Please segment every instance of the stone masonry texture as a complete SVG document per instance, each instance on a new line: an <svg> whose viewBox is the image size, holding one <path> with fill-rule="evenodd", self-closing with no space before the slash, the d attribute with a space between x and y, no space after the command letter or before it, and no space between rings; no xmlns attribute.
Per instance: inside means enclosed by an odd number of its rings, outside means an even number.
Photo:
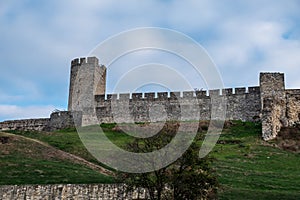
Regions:
<svg viewBox="0 0 300 200"><path fill-rule="evenodd" d="M80 199L85 200L87 199L92 200L127 200L138 199L142 200L145 199L149 199L147 194L144 189L136 189L134 192L126 193L124 184L78 184L74 185L74 184L61 185L38 185L6 186L0 186L0 200L15 200L24 199L29 200L33 199L50 200L76 200Z"/></svg>

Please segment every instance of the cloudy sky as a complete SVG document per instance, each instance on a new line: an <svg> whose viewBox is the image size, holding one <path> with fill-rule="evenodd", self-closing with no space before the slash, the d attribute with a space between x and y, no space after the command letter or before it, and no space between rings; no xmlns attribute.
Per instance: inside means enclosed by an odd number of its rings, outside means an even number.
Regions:
<svg viewBox="0 0 300 200"><path fill-rule="evenodd" d="M2 0L0 6L0 120L36 117L46 117L55 109L66 109L68 96L70 61L77 57L85 56L101 42L111 36L130 29L141 27L159 27L171 29L181 32L194 39L205 48L216 64L226 87L252 86L258 85L258 75L260 71L275 71L284 72L286 76L286 87L291 88L300 88L300 0L294 0L243 0L239 1L231 0L142 0L126 0L122 1L112 0L91 0L87 1L71 0L38 1L28 0ZM112 80L115 75L112 70L108 70L108 75ZM200 83L194 87L203 87ZM108 92L112 86L108 84Z"/></svg>

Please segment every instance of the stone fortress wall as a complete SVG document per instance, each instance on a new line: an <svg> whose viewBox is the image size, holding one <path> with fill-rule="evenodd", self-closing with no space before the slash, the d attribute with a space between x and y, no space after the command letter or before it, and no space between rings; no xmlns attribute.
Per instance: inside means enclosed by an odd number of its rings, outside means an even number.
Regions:
<svg viewBox="0 0 300 200"><path fill-rule="evenodd" d="M212 107L211 102L211 95L223 95L226 102L226 119L231 120L253 121L258 118L259 118L261 109L260 98L260 87L249 87L247 93L245 88L235 88L235 93L233 88L222 91L218 90L204 91L195 91L171 92L145 93L119 94L119 98L117 94L108 94L105 99L105 95L96 95L95 98L96 112L98 119L101 123L108 123L113 122L116 116L120 122L129 122L131 117L137 122L163 121L165 119L159 116L164 109L166 112L166 120L181 120L181 108L188 107L192 107L195 102L199 104L197 108L200 112L200 116L189 115L185 120L195 120L199 119L204 120L211 120L211 111ZM159 107L157 116L150 117L149 112L154 107ZM124 103L129 104L129 109L130 117L127 113L127 110L118 105ZM112 106L115 103L118 109L114 112Z"/></svg>
<svg viewBox="0 0 300 200"><path fill-rule="evenodd" d="M71 72L69 102L69 111L83 111L82 120L82 125L88 125L97 123L128 122L140 122L172 120L210 120L213 99L212 96L217 96L226 101L226 120L262 121L262 139L267 140L275 138L282 126L292 126L296 123L300 123L300 90L289 90L285 89L284 73L260 73L259 86L254 87L204 91L194 91L150 93L114 94L105 94L106 80L106 70L105 66L101 65L96 57L88 58L74 59L71 63ZM185 118L181 118L183 108L199 109L200 116L191 114ZM195 108L193 108L195 100L199 106ZM77 91L86 91L85 95Z"/></svg>
<svg viewBox="0 0 300 200"><path fill-rule="evenodd" d="M83 111L82 121L82 125L90 125L96 123L112 123L117 119L118 122L142 122L172 120L180 120L182 116L182 110L187 107L192 107L195 101L197 101L200 114L196 116L190 115L182 120L210 120L211 116L212 101L211 96L223 96L227 103L227 110L226 119L233 120L237 120L252 121L260 118L261 109L260 96L260 87L238 88L233 89L229 88L224 90L198 91L168 92L149 93L105 94L106 82L106 67L99 64L97 58L93 57L87 58L74 59L71 63L71 72L69 98L69 103L68 107L69 111ZM159 108L155 114L155 107ZM161 116L164 111L166 116ZM118 107L114 111L113 106ZM153 112L155 116L150 117ZM93 118L97 115L97 119Z"/></svg>
<svg viewBox="0 0 300 200"><path fill-rule="evenodd" d="M23 120L0 122L0 130L28 129L29 130L55 130L74 126L72 114L76 113L76 124L84 126L99 123L128 122L141 122L173 120L211 120L212 98L213 95L221 97L226 101L226 120L262 121L262 139L267 140L275 138L281 127L286 126L292 126L300 121L300 90L285 89L284 73L261 73L259 86L244 88L230 88L222 90L173 92L118 94L106 94L106 67L99 64L97 57L89 57L72 60L70 82L68 111L52 113L49 119ZM196 109L201 114L197 115L191 114L184 118L182 118L184 108ZM196 99L197 107L193 107Z"/></svg>

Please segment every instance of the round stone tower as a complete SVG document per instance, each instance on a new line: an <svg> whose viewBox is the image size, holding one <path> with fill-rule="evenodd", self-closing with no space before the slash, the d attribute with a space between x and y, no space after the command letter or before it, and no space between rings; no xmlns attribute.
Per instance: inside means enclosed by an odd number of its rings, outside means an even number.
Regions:
<svg viewBox="0 0 300 200"><path fill-rule="evenodd" d="M95 95L101 95L105 94L106 82L106 67L103 65L99 65L99 60L95 57L90 57L86 58L78 58L71 61L71 65L70 84L69 92L68 111L83 111L83 119L82 125L88 125L94 123L87 117L95 110L94 103Z"/></svg>

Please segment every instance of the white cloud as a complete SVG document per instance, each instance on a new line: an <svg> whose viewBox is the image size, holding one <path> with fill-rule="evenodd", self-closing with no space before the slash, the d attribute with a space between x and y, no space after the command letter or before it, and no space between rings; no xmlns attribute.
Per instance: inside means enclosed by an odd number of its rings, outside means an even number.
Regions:
<svg viewBox="0 0 300 200"><path fill-rule="evenodd" d="M0 120L20 119L35 118L47 118L50 116L51 112L55 110L56 109L55 107L51 105L45 106L34 106L22 107L15 105L0 105Z"/></svg>
<svg viewBox="0 0 300 200"><path fill-rule="evenodd" d="M300 74L300 66L299 53L300 51L299 38L292 38L295 37L285 38L284 35L290 32L295 33L298 28L294 23L298 15L295 14L295 8L288 11L289 5L285 6L281 4L276 4L271 8L263 8L254 13L253 16L243 17L247 12L242 15L228 18L226 16L220 22L220 26L216 29L220 33L217 39L209 41L207 47L213 58L220 68L227 86L246 86L250 84L254 85L258 84L257 74L261 71L278 71L286 73L287 81L287 87L296 87L297 78L294 74ZM250 8L255 6L251 5Z"/></svg>
<svg viewBox="0 0 300 200"><path fill-rule="evenodd" d="M300 87L299 77L300 71L300 39L299 16L300 4L299 0L280 1L262 0L258 1L248 0L241 1L227 0L222 1L214 0L164 1L156 0L150 1L130 0L126 1L108 0L72 1L74 0L41 2L27 1L23 2L13 0L0 2L0 24L2 28L0 32L0 63L0 104L14 104L21 109L21 105L32 105L33 98L38 105L63 105L67 100L61 95L68 92L70 60L78 56L84 56L100 42L112 35L132 28L150 26L169 28L181 31L195 39L206 48L219 68L227 87L257 85L259 71L280 71L286 73L288 87ZM55 95L56 102L49 102ZM113 79L114 73L107 74ZM190 82L197 83L196 78Z"/></svg>

